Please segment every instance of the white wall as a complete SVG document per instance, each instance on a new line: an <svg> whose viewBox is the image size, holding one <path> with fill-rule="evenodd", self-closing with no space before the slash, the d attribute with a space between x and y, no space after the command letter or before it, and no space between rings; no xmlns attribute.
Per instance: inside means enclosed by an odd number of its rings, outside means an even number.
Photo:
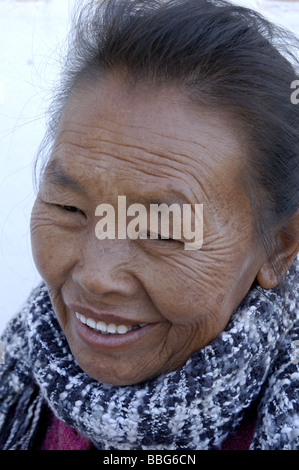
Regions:
<svg viewBox="0 0 299 470"><path fill-rule="evenodd" d="M32 162L44 132L44 114L53 80L59 74L56 61L59 56L57 47L65 37L69 26L70 11L73 7L76 0L0 0L0 203L0 333L9 318L15 314L31 290L38 283L39 277L32 261L29 232L29 219L34 197L32 181ZM254 7L273 20L290 28L299 33L299 2L285 2L266 0L242 0L234 2Z"/></svg>
<svg viewBox="0 0 299 470"><path fill-rule="evenodd" d="M9 318L16 313L30 291L39 281L39 276L35 268L31 255L29 228L30 213L34 199L34 191L32 181L32 163L41 140L44 134L44 114L47 106L52 84L58 73L59 45L65 39L68 29L69 11L75 0L0 0L0 209L0 332Z"/></svg>

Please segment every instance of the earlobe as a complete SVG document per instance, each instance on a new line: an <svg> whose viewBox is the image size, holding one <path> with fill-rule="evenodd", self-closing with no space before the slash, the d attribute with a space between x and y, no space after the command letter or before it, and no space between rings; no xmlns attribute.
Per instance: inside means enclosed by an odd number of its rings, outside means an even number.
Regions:
<svg viewBox="0 0 299 470"><path fill-rule="evenodd" d="M276 287L282 280L284 278L299 252L299 210L293 220L278 231L276 238L276 249L270 260L266 260L260 268L257 275L257 281L262 288L269 289Z"/></svg>
<svg viewBox="0 0 299 470"><path fill-rule="evenodd" d="M272 261L266 261L261 267L258 272L257 277L257 281L260 286L265 289L270 289L276 287L281 281L284 276L284 274L280 275L281 271L280 269L278 274L278 271L271 262Z"/></svg>

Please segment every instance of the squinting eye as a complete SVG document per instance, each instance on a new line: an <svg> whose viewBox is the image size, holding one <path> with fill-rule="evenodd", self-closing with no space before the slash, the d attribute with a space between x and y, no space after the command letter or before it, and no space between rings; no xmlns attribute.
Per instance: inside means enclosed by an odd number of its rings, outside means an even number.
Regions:
<svg viewBox="0 0 299 470"><path fill-rule="evenodd" d="M145 230L140 232L139 233L139 237L142 239L163 240L161 241L173 241L173 239L169 237L165 237L161 234L159 233L155 233Z"/></svg>
<svg viewBox="0 0 299 470"><path fill-rule="evenodd" d="M164 237L160 234L158 234L158 240L171 241L172 241L174 240L168 237Z"/></svg>
<svg viewBox="0 0 299 470"><path fill-rule="evenodd" d="M71 212L75 213L80 211L80 210L73 206L62 206L63 209L69 212Z"/></svg>
<svg viewBox="0 0 299 470"><path fill-rule="evenodd" d="M149 233L148 236L148 238L155 240L164 241L179 241L177 240L172 239L174 238L168 237L163 236L163 234L159 233L153 234L156 236L151 236L151 233Z"/></svg>

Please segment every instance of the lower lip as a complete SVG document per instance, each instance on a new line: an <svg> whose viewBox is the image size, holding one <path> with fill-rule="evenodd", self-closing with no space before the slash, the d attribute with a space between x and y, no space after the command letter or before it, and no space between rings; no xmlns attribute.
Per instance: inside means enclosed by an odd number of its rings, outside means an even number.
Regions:
<svg viewBox="0 0 299 470"><path fill-rule="evenodd" d="M78 319L74 316L76 330L81 340L86 343L90 346L95 349L104 350L114 350L130 346L142 339L145 335L152 331L159 324L155 323L150 323L145 326L135 330L132 330L124 334L102 334L84 324Z"/></svg>

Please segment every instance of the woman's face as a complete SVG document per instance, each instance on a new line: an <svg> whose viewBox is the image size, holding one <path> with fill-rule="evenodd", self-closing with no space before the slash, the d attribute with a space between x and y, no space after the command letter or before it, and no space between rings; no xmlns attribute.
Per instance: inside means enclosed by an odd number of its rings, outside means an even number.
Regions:
<svg viewBox="0 0 299 470"><path fill-rule="evenodd" d="M77 362L91 376L101 381L116 385L132 384L177 368L184 364L191 354L205 346L225 328L232 313L247 293L262 263L262 251L256 237L250 205L240 176L246 148L240 132L224 114L192 109L174 88L151 90L140 87L132 93L120 80L111 77L107 81L74 90L64 110L54 147L42 180L32 214L31 231L34 259L41 275L48 287L56 314ZM96 214L96 206L110 203L117 211L118 196L126 196L127 206L139 202L148 207L152 203L167 203L203 204L203 247L199 250L184 250L184 240L144 239L98 239L95 232L99 218Z"/></svg>

